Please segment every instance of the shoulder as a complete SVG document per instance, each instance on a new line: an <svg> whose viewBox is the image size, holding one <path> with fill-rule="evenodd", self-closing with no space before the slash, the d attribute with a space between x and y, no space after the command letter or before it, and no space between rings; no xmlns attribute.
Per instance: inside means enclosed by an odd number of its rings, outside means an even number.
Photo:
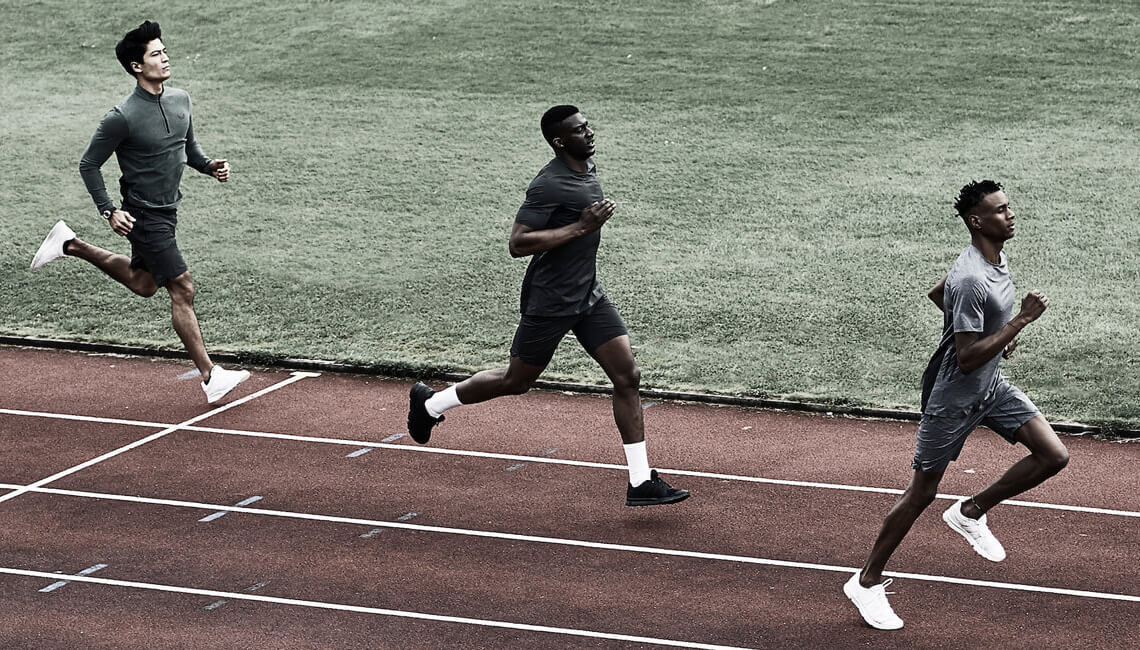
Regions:
<svg viewBox="0 0 1140 650"><path fill-rule="evenodd" d="M101 130L127 130L129 124L128 119L129 107L125 100L122 104L114 106L105 113L99 125Z"/></svg>
<svg viewBox="0 0 1140 650"><path fill-rule="evenodd" d="M189 105L191 102L188 92L180 88L168 87L164 87L164 94L169 100L177 103Z"/></svg>

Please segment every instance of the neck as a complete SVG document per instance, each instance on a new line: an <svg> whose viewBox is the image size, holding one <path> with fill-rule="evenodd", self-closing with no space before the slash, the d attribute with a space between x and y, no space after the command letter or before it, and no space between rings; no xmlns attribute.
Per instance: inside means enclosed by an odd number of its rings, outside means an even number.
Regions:
<svg viewBox="0 0 1140 650"><path fill-rule="evenodd" d="M150 80L139 77L137 81L139 87L153 95L160 95L163 91L163 82Z"/></svg>
<svg viewBox="0 0 1140 650"><path fill-rule="evenodd" d="M972 245L981 252L986 259L993 264L999 264L1004 245L1004 241L990 239L980 235L974 235L972 238Z"/></svg>
<svg viewBox="0 0 1140 650"><path fill-rule="evenodd" d="M588 169L588 160L579 160L561 151L557 153L557 157L562 160L567 167L576 172L586 172Z"/></svg>

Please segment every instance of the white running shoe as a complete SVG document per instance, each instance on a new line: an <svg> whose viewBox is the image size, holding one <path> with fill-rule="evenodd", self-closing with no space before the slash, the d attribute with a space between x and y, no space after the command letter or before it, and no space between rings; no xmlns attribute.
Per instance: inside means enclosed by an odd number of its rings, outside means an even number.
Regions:
<svg viewBox="0 0 1140 650"><path fill-rule="evenodd" d="M986 523L987 517L983 514L977 521L961 514L961 506L967 499L962 499L954 504L944 511L942 517L948 526L963 536L971 545L977 553L986 559L995 562L1000 562L1006 558L1006 553L1000 543L989 530Z"/></svg>
<svg viewBox="0 0 1140 650"><path fill-rule="evenodd" d="M245 370L236 371L232 370L227 370L218 365L214 365L210 373L211 375L209 382L200 383L206 395L208 403L212 404L221 399L234 388L250 377L250 373Z"/></svg>
<svg viewBox="0 0 1140 650"><path fill-rule="evenodd" d="M75 233L66 225L64 221L60 220L53 227L37 251L30 266L31 271L35 271L52 261L65 256L63 245L68 241L76 238Z"/></svg>
<svg viewBox="0 0 1140 650"><path fill-rule="evenodd" d="M880 584L867 588L863 587L860 583L860 573L856 572L843 586L844 593L856 606L867 624L874 628L882 630L896 630L902 628L904 623L895 613L888 602L886 588L893 581L889 579Z"/></svg>

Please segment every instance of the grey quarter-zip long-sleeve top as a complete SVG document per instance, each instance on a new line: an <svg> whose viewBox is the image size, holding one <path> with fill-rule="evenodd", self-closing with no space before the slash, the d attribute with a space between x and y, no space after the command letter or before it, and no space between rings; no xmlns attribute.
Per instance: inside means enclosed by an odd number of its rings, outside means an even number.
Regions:
<svg viewBox="0 0 1140 650"><path fill-rule="evenodd" d="M116 206L106 189L100 167L115 153L121 170L120 189L125 200L145 208L160 210L175 210L182 197L179 185L185 165L209 175L211 159L204 154L194 136L189 95L183 90L167 87L157 96L136 85L134 92L105 114L82 157L79 166L81 176L99 211L113 210Z"/></svg>

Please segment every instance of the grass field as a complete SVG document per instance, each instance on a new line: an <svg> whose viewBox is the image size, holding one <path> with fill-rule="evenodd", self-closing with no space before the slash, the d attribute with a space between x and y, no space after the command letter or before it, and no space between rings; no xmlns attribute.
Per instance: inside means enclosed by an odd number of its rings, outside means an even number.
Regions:
<svg viewBox="0 0 1140 650"><path fill-rule="evenodd" d="M83 0L0 3L10 30L0 45L0 146L8 159L0 174L0 332L177 347L164 296L142 301L74 259L29 274L30 256L54 220L64 218L88 241L123 252L130 248L99 219L77 173L78 159L100 117L134 86L112 57L115 40L146 17L160 21L172 58L172 85L189 90L195 102L195 130L208 155L230 159L234 179L222 186L187 169L178 240L194 274L203 331L211 349L384 364L394 368L469 371L502 365L517 317L518 288L526 263L508 256L505 241L527 182L551 156L536 127L541 111L554 103L577 103L596 127L600 179L620 209L603 233L600 277L631 328L646 386L915 407L921 370L937 342L942 319L924 296L969 240L951 205L958 188L972 178L1002 180L1022 222L1008 250L1019 292L1041 288L1054 304L1025 334L1006 373L1054 419L1140 427L1136 284L1140 277L1140 156L1138 146L1140 5L1132 1L758 1L571 2L426 0L414 3L284 1L132 3L130 7ZM569 341L552 363L548 377L601 382L605 376ZM119 176L113 160L103 169L110 188Z"/></svg>

